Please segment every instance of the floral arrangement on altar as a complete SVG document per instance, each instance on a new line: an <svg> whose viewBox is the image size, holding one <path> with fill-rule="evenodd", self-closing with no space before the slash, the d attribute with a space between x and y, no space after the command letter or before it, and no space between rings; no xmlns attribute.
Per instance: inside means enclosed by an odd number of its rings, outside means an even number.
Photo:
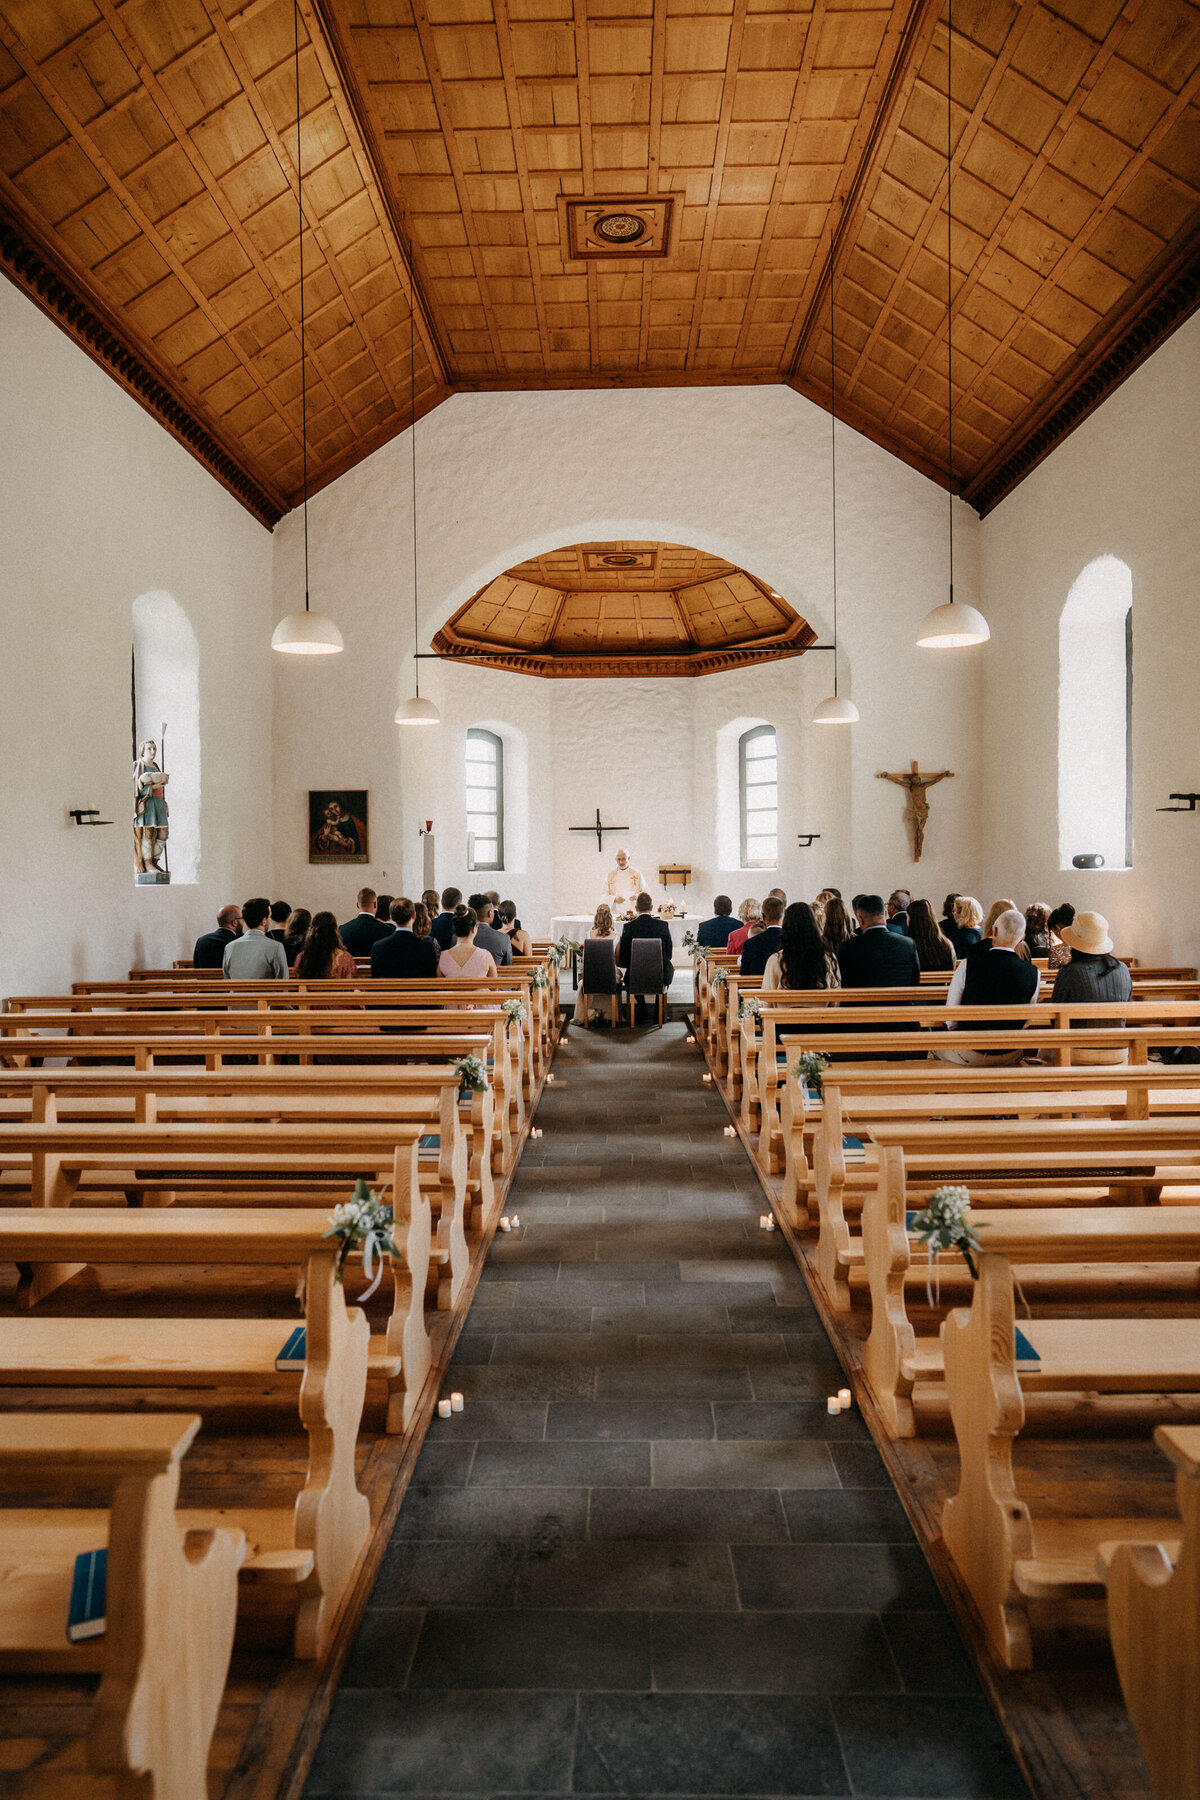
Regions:
<svg viewBox="0 0 1200 1800"><path fill-rule="evenodd" d="M634 920L637 917L636 908L628 908L618 912L617 917L622 923Z"/></svg>
<svg viewBox="0 0 1200 1800"><path fill-rule="evenodd" d="M684 916L684 912L673 902L667 901L660 904L657 909L658 915L664 918L671 918Z"/></svg>
<svg viewBox="0 0 1200 1800"><path fill-rule="evenodd" d="M384 1254L399 1258L400 1253L392 1238L393 1209L383 1204L380 1194L369 1189L364 1179L358 1178L351 1201L336 1206L324 1237L339 1240L335 1274L337 1282L343 1282L346 1261L354 1250L361 1249L365 1277L370 1280L377 1260L381 1262Z"/></svg>

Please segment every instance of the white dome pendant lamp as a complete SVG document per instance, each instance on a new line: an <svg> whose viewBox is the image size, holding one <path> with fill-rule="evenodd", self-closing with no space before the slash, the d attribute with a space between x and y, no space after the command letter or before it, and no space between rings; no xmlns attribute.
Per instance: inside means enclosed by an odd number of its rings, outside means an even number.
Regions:
<svg viewBox="0 0 1200 1800"><path fill-rule="evenodd" d="M860 714L853 702L838 693L837 573L836 472L836 408L834 320L835 236L831 217L830 238L829 283L831 462L832 540L832 571L834 686L833 694L818 704L813 713L812 722L817 725L843 725L858 722Z"/></svg>
<svg viewBox="0 0 1200 1800"><path fill-rule="evenodd" d="M326 655L340 653L344 648L342 636L334 621L325 614L310 610L309 589L307 396L304 270L304 217L302 191L301 110L300 101L298 0L294 0L294 61L296 104L296 155L299 240L300 351L302 413L303 513L305 579L305 608L285 616L275 627L271 640L272 649L294 655Z"/></svg>
<svg viewBox="0 0 1200 1800"><path fill-rule="evenodd" d="M953 279L951 253L952 145L952 90L953 0L949 0L947 13L947 319L948 421L949 533L949 600L929 611L921 621L916 640L918 647L945 649L966 647L988 641L991 633L986 620L978 609L954 600L954 558L953 531L954 509L953 468Z"/></svg>
<svg viewBox="0 0 1200 1800"><path fill-rule="evenodd" d="M414 695L401 703L394 714L394 722L399 725L434 725L442 723L440 712L432 702L421 697L419 691L419 652L417 515L415 376L415 286L410 267L410 365L412 546L413 568L412 575L414 630Z"/></svg>

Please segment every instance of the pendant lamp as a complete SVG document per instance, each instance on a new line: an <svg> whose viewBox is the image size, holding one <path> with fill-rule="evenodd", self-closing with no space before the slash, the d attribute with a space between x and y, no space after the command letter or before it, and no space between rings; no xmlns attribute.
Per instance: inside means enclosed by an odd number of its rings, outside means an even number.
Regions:
<svg viewBox="0 0 1200 1800"><path fill-rule="evenodd" d="M415 287L410 273L410 362L412 547L413 569L412 575L414 632L414 695L401 703L394 714L394 722L399 725L434 725L442 723L440 712L432 702L421 697L419 691L419 652L417 522L415 373Z"/></svg>
<svg viewBox="0 0 1200 1800"><path fill-rule="evenodd" d="M951 256L952 142L952 92L953 0L949 0L947 11L947 267L948 469L950 490L949 503L949 600L926 613L918 629L916 641L918 646L937 649L966 647L988 641L991 633L986 620L978 609L954 600L954 556L953 421L954 394L953 377L953 280Z"/></svg>
<svg viewBox="0 0 1200 1800"><path fill-rule="evenodd" d="M835 235L831 217L830 237L829 288L831 464L833 640L834 668L834 690L832 695L818 704L812 716L813 725L842 725L857 722L860 715L854 703L838 694L837 572L836 477L836 412L834 310L834 253Z"/></svg>
<svg viewBox="0 0 1200 1800"><path fill-rule="evenodd" d="M327 655L341 652L345 647L337 625L325 614L311 610L309 596L308 480L306 333L305 328L303 175L302 171L298 0L294 0L294 62L296 105L296 156L299 227L300 362L301 372L304 560L305 568L305 608L285 616L276 626L271 639L272 649L294 655Z"/></svg>

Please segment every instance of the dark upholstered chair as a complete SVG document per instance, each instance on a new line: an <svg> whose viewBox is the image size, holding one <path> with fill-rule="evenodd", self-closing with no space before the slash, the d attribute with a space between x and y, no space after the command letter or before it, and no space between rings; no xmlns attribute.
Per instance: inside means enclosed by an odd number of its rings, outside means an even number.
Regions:
<svg viewBox="0 0 1200 1800"><path fill-rule="evenodd" d="M626 976L626 984L630 1023L632 1026L636 998L644 996L656 999L659 1025L665 1024L667 1003L661 941L653 938L633 938L629 945L630 959Z"/></svg>
<svg viewBox="0 0 1200 1800"><path fill-rule="evenodd" d="M590 997L609 996L611 1025L615 1028L617 1023L620 989L620 977L615 960L615 940L611 938L587 938L583 945L583 968L580 989L585 1008Z"/></svg>

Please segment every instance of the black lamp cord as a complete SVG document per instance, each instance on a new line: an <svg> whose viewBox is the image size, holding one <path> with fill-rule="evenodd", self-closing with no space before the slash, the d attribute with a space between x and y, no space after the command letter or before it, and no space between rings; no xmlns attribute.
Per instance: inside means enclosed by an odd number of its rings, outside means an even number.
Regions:
<svg viewBox="0 0 1200 1800"><path fill-rule="evenodd" d="M304 560L305 566L305 612L310 611L309 592L308 472L307 409L307 382L304 271L304 215L303 211L299 47L299 0L294 0L294 63L297 131L296 154L299 237L300 343L301 365L303 496Z"/></svg>
<svg viewBox="0 0 1200 1800"><path fill-rule="evenodd" d="M414 621L414 648L415 694L419 701L419 662L417 653L418 633L417 532L416 427L415 400L415 286L410 272L410 409L412 517L413 599Z"/></svg>
<svg viewBox="0 0 1200 1800"><path fill-rule="evenodd" d="M954 605L954 533L953 450L953 408L954 404L952 327L953 323L952 220L951 204L952 186L952 88L953 0L948 0L947 15L947 247L947 360L948 382L948 457L947 461L949 493L949 603Z"/></svg>
<svg viewBox="0 0 1200 1800"><path fill-rule="evenodd" d="M836 480L836 409L834 311L835 261L835 234L831 214L829 274L830 385L832 537L832 560L834 667L834 699L838 697L837 555Z"/></svg>

